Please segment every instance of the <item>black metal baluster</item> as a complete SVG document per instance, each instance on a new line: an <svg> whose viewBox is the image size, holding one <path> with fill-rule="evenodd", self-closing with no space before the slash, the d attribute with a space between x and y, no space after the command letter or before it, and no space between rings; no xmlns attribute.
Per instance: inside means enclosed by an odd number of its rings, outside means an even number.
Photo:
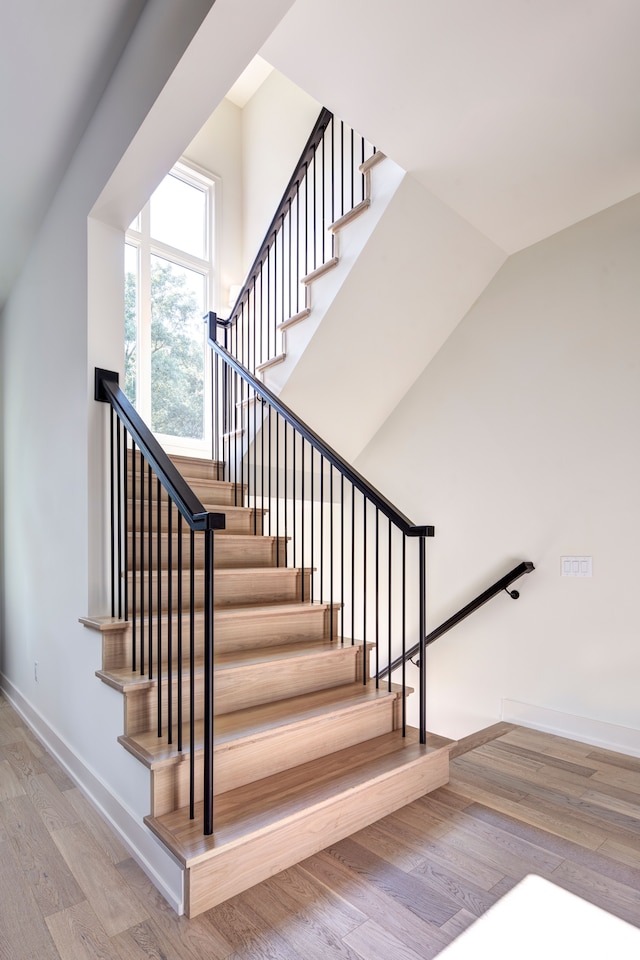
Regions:
<svg viewBox="0 0 640 960"><path fill-rule="evenodd" d="M322 244L322 263L325 263L325 235L326 233L325 212L325 141L323 137L321 146L322 150L321 191L322 189L321 216Z"/></svg>
<svg viewBox="0 0 640 960"><path fill-rule="evenodd" d="M280 509L279 486L280 462L279 440L280 428L280 414L276 411L276 431L275 429L276 453L276 509L275 536L278 538L280 533Z"/></svg>
<svg viewBox="0 0 640 960"><path fill-rule="evenodd" d="M116 524L117 530L117 567L118 589L118 618L122 620L122 581L123 577L122 558L122 481L121 446L122 425L119 418L116 418L116 429L117 433L116 452L117 496Z"/></svg>
<svg viewBox="0 0 640 960"><path fill-rule="evenodd" d="M354 131L351 127L350 141L351 139L351 208L355 206L354 199L355 177L355 169L354 146Z"/></svg>
<svg viewBox="0 0 640 960"><path fill-rule="evenodd" d="M137 578L138 574L137 561L137 517L136 498L137 494L136 485L136 445L132 438L132 470L131 515L132 557L131 589L132 625L132 671L137 671L137 625L138 621L137 600Z"/></svg>
<svg viewBox="0 0 640 960"><path fill-rule="evenodd" d="M317 189L316 168L317 164L316 160L317 154L317 150L313 156L313 269L317 268Z"/></svg>
<svg viewBox="0 0 640 960"><path fill-rule="evenodd" d="M314 598L314 568L315 564L314 541L314 521L315 517L314 482L314 447L310 444L310 492L311 506L310 529L310 599L313 604Z"/></svg>
<svg viewBox="0 0 640 960"><path fill-rule="evenodd" d="M340 510L341 514L341 583L340 598L342 606L341 611L341 642L344 643L344 629L345 607L344 576L344 475L341 474Z"/></svg>
<svg viewBox="0 0 640 960"><path fill-rule="evenodd" d="M304 588L305 560L304 548L305 544L305 539L304 534L305 528L304 507L305 485L304 473L305 465L305 440L303 436L301 439L301 569L302 573L301 580L301 601L304 602L305 592Z"/></svg>
<svg viewBox="0 0 640 960"><path fill-rule="evenodd" d="M147 484L148 498L147 502L148 514L148 629L148 679L153 679L153 657L152 653L153 633L153 553L152 548L153 544L152 499L152 469L150 463L147 466Z"/></svg>
<svg viewBox="0 0 640 960"><path fill-rule="evenodd" d="M127 516L129 495L128 460L128 434L126 428L124 430L124 466L123 473L124 481L123 502L124 506L120 522L123 529L124 539L124 615L125 622L129 622L129 547L128 524ZM135 672L135 655L132 668Z"/></svg>
<svg viewBox="0 0 640 960"><path fill-rule="evenodd" d="M171 497L167 496L167 527L168 531L167 552L167 678L168 690L167 713L168 743L173 744L173 698L172 694L173 676L173 625L172 621L173 612L173 518ZM178 672L178 687L180 682Z"/></svg>
<svg viewBox="0 0 640 960"><path fill-rule="evenodd" d="M322 454L320 457L320 544L319 567L319 600L322 604L324 596L323 574L324 566L324 458Z"/></svg>
<svg viewBox="0 0 640 960"><path fill-rule="evenodd" d="M333 116L330 122L331 132L331 222L334 223L336 218L335 217L335 151L334 136L335 122ZM332 232L331 237L331 257L335 256L335 236Z"/></svg>
<svg viewBox="0 0 640 960"><path fill-rule="evenodd" d="M270 332L271 302L271 270L270 247L266 253L266 273L267 293L266 316L267 332L266 355L267 360L271 359L272 355L271 351Z"/></svg>
<svg viewBox="0 0 640 960"><path fill-rule="evenodd" d="M333 604L334 600L334 550L333 546L334 530L333 501L333 475L334 469L332 464L330 464L330 474L329 472L330 488L329 492L330 500L330 547L329 545L330 558L330 642L333 642L334 636Z"/></svg>
<svg viewBox="0 0 640 960"><path fill-rule="evenodd" d="M203 531L205 559L204 563L205 569L204 627L205 631L204 666L204 833L207 837L213 833L213 759L214 737L214 616L213 604L214 582L214 535L212 529Z"/></svg>
<svg viewBox="0 0 640 960"><path fill-rule="evenodd" d="M289 198L288 205L288 276L289 280L288 287L288 315L289 317L293 316L295 312L293 308L292 281L293 276L292 263L292 200ZM283 316L283 319L288 319L288 317Z"/></svg>
<svg viewBox="0 0 640 960"><path fill-rule="evenodd" d="M253 363L251 369L254 374L258 363L256 348L256 332L257 324L256 301L256 281L254 280L251 294L253 302L252 316L253 318L252 326L253 330Z"/></svg>
<svg viewBox="0 0 640 960"><path fill-rule="evenodd" d="M375 523L375 639L376 661L376 689L379 685L378 677L377 675L380 668L379 657L379 510L376 506Z"/></svg>
<svg viewBox="0 0 640 960"><path fill-rule="evenodd" d="M145 466L142 451L140 451L140 544L140 673L142 676L145 672L145 645L144 627L145 605L145 583L144 579L145 569L144 528L145 513L144 508L144 488Z"/></svg>
<svg viewBox="0 0 640 960"><path fill-rule="evenodd" d="M388 663L392 663L392 529L391 518L388 522ZM391 688L391 672L389 672L388 678L389 686L389 691Z"/></svg>
<svg viewBox="0 0 640 960"><path fill-rule="evenodd" d="M286 420L284 420L284 535L285 567L287 564L287 558L286 554L288 542L287 538L288 534L288 498L287 494L288 478L288 457L287 455L288 441L287 429L288 425ZM280 543L279 538L276 544L277 558L277 565L280 565Z"/></svg>
<svg viewBox="0 0 640 960"><path fill-rule="evenodd" d="M403 533L402 538L402 724L403 736L406 736L406 601L406 534ZM391 682L391 672L389 672L389 689Z"/></svg>
<svg viewBox="0 0 640 960"><path fill-rule="evenodd" d="M296 497L296 443L297 437L295 429L293 429L292 468L292 549L292 566L296 568L297 560L296 514L296 506L297 502Z"/></svg>
<svg viewBox="0 0 640 960"><path fill-rule="evenodd" d="M177 748L180 753L183 749L183 675L184 671L183 654L183 523L182 512L178 512L177 521L177 548L178 552L177 563L178 567L177 578Z"/></svg>
<svg viewBox="0 0 640 960"><path fill-rule="evenodd" d="M304 176L305 190L305 222L303 235L305 239L305 268L304 273L305 277L309 273L308 264L308 239L309 207L309 188L308 165L305 163L305 172Z"/></svg>
<svg viewBox="0 0 640 960"><path fill-rule="evenodd" d="M363 684L367 684L367 679L365 667L366 663L367 616L367 498L363 496L363 642Z"/></svg>
<svg viewBox="0 0 640 960"><path fill-rule="evenodd" d="M264 521L265 482L265 461L264 450L265 428L265 419L264 412L265 408L263 403L262 410L262 419L260 432L261 436L261 531L264 535L264 530L265 526Z"/></svg>
<svg viewBox="0 0 640 960"><path fill-rule="evenodd" d="M272 464L271 460L272 446L272 408L269 404L268 411L268 510L269 514L268 521L268 528L269 536L271 536L271 519L273 511L272 506Z"/></svg>
<svg viewBox="0 0 640 960"><path fill-rule="evenodd" d="M340 120L341 140L340 164L341 174L341 215L345 213L344 206L344 161L344 122Z"/></svg>
<svg viewBox="0 0 640 960"><path fill-rule="evenodd" d="M190 639L189 662L189 712L190 734L189 779L190 785L190 819L195 819L195 557L194 530L190 528L190 550L189 591L189 629Z"/></svg>
<svg viewBox="0 0 640 960"><path fill-rule="evenodd" d="M253 503L253 528L254 536L257 535L257 453L256 449L257 429L257 412L258 398L254 388L253 397L253 470L254 474L253 481L254 490Z"/></svg>
<svg viewBox="0 0 640 960"><path fill-rule="evenodd" d="M158 680L157 714L158 724L158 737L162 737L162 579L161 532L161 509L162 505L161 496L161 483L157 477L157 535L156 539L157 557L157 657L158 668L157 670Z"/></svg>
<svg viewBox="0 0 640 960"><path fill-rule="evenodd" d="M419 623L420 637L419 635L420 651L419 706L420 715L419 724L421 745L426 743L426 689L425 678L426 670L425 655L426 647L425 643L426 631L426 574L425 551L425 537L420 535L419 542Z"/></svg>
<svg viewBox="0 0 640 960"><path fill-rule="evenodd" d="M115 619L115 579L116 559L115 536L115 491L114 489L116 480L115 476L114 453L114 410L110 406L110 540L111 546L110 550L111 562L111 617Z"/></svg>
<svg viewBox="0 0 640 960"><path fill-rule="evenodd" d="M296 302L296 313L300 312L300 184L298 181L296 195L296 274L295 278Z"/></svg>
<svg viewBox="0 0 640 960"><path fill-rule="evenodd" d="M352 491L351 506L351 517L352 521L351 528L351 545L352 549L351 562L351 644L355 644L355 488L352 482L351 487Z"/></svg>

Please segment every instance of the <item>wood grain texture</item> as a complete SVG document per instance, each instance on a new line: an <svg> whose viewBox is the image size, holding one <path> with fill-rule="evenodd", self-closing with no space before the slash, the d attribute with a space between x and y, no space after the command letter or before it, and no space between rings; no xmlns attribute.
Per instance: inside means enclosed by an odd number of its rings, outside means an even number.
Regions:
<svg viewBox="0 0 640 960"><path fill-rule="evenodd" d="M522 743L522 760L540 762L547 775L545 805L553 804L556 830L531 822L538 797L527 792L536 767L523 762L509 787L524 798L503 810L504 797L491 804L490 778L496 775L495 764L488 764L482 788L465 781L463 795L454 784L443 787L288 869L192 920L177 916L131 858L120 859L123 848L86 803L0 695L0 712L12 732L1 751L24 790L0 805L0 877L0 957L15 960L142 960L250 957L330 957L381 960L403 956L434 957L475 919L484 906L479 890L498 898L527 873L538 873L640 927L640 839L631 830L607 819L607 809L628 816L636 793L631 784L596 780L585 772L585 800L604 840L596 849L570 836L576 792L567 788L566 774L582 775L566 768L562 761L606 772L609 781L620 781L614 771L636 772L639 761L519 728L491 742L514 756ZM74 843L84 854L79 871L62 856L55 837L79 829L82 823L92 845ZM41 776L45 768L51 784L62 784L64 805L42 802L42 780L38 791L26 789L29 778ZM423 917L427 908L419 903L410 885L429 892L436 876L439 881L434 893L445 920L439 924ZM97 890L114 905L110 935L88 894ZM62 810L75 812L77 823L54 828ZM72 875L80 902L68 904L68 875ZM114 888L102 884L106 872L114 871L119 881ZM477 749L475 771L482 771L482 750ZM41 856L47 879L37 872L37 859ZM566 830L556 829L566 815L570 823ZM450 764L455 782L460 760ZM8 770L0 765L0 785ZM44 847L41 855L35 851L36 841ZM24 833L13 836L20 822Z"/></svg>

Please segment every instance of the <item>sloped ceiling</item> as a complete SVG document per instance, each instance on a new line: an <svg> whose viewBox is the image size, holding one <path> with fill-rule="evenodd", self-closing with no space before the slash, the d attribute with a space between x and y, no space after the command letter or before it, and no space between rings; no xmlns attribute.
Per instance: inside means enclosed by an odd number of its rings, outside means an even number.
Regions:
<svg viewBox="0 0 640 960"><path fill-rule="evenodd" d="M64 170L68 164L144 5L145 0L12 0L1 5L0 21L0 306L4 303L26 251L51 200Z"/></svg>
<svg viewBox="0 0 640 960"><path fill-rule="evenodd" d="M433 193L509 254L640 191L640 55L640 3L636 0L397 0L392 4L375 0L297 0L263 50L264 58L318 100L349 121Z"/></svg>

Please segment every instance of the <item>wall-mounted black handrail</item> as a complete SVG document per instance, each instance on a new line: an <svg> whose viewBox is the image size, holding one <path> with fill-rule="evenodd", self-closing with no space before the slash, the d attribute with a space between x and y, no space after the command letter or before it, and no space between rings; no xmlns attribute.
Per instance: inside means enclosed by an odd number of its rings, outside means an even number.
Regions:
<svg viewBox="0 0 640 960"><path fill-rule="evenodd" d="M225 529L225 514L208 512L188 485L130 402L118 383L117 374L97 367L95 373L95 400L110 402L122 421L127 427L135 442L189 525L192 530Z"/></svg>
<svg viewBox="0 0 640 960"><path fill-rule="evenodd" d="M435 528L431 525L415 525L334 450L327 444L285 404L259 380L216 340L217 326L217 318L215 312L208 312L210 346L224 361L230 367L252 387L257 396L265 398L274 410L306 440L357 489L361 492L366 499L397 526L407 537L434 537Z"/></svg>
<svg viewBox="0 0 640 960"><path fill-rule="evenodd" d="M482 606L499 593L505 590L514 600L520 596L518 591L509 591L508 587L516 580L536 569L531 561L523 561L439 626L425 636L423 644L416 644L405 652L403 656L398 657L389 664L377 672L378 680L384 677L417 654L423 655L424 648L432 643ZM416 663L420 667L420 659Z"/></svg>
<svg viewBox="0 0 640 960"><path fill-rule="evenodd" d="M250 290L253 282L258 275L262 263L287 209L288 205L295 194L305 170L311 159L327 127L333 118L333 114L326 108L322 108L312 131L311 132L274 216L268 228L252 265L247 275L243 286L229 315L229 321L219 321L223 323L231 322Z"/></svg>

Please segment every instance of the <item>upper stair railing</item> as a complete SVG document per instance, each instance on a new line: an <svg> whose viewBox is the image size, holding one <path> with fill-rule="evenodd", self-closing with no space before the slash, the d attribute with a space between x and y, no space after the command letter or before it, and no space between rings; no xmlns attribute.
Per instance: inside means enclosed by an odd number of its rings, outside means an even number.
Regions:
<svg viewBox="0 0 640 960"><path fill-rule="evenodd" d="M360 204L368 203L366 163L376 152L374 147L342 121L335 119L330 111L323 108L310 135L227 321L218 321L226 329L226 348L252 373L260 372L283 359L283 332L308 314L308 283L334 261L336 240L330 228Z"/></svg>
<svg viewBox="0 0 640 960"><path fill-rule="evenodd" d="M190 801L192 819L195 805L195 668L196 629L203 631L204 765L204 833L213 832L213 776L214 530L225 528L225 515L206 510L132 406L118 383L117 373L95 369L95 399L111 405L109 440L111 583L111 616L131 622L131 671L157 684L157 734L182 752L185 727L189 731ZM203 575L195 579L196 536L204 541L196 546L204 555ZM188 676L188 685L183 695L183 677ZM177 692L174 710L174 684Z"/></svg>

